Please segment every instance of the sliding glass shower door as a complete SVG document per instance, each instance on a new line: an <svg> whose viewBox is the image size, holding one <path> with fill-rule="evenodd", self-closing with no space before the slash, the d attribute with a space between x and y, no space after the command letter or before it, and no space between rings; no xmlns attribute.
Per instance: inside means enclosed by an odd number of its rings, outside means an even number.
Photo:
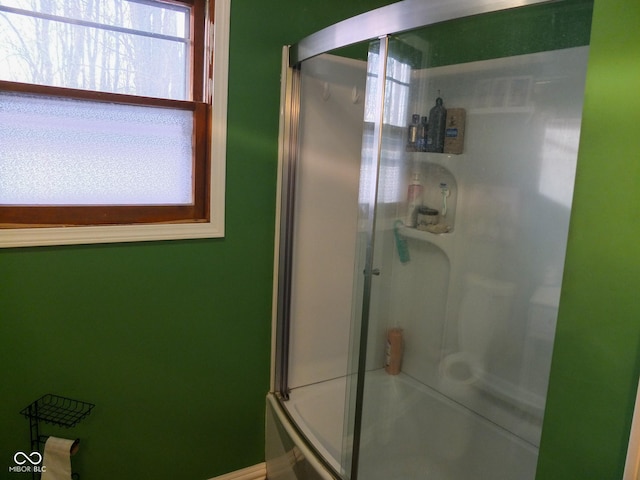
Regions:
<svg viewBox="0 0 640 480"><path fill-rule="evenodd" d="M534 479L544 415L576 167L592 5L590 0L512 2L504 0L489 14L484 1L464 1L464 14L451 10L453 2L404 2L347 23L293 47L287 59L287 106L282 127L283 170L278 273L275 390L281 409L305 443L305 452L292 448L281 457L299 479L403 480ZM354 27L387 24L390 29L383 34L376 30L352 43ZM308 446L329 474L320 476L301 459L309 457ZM320 49L328 40L340 39L329 52ZM426 23L416 23L413 13L419 12Z"/></svg>
<svg viewBox="0 0 640 480"><path fill-rule="evenodd" d="M358 203L367 71L367 43L346 50L327 53L303 61L295 72L296 118L291 119L291 154L283 180L287 187L282 210L287 221L283 223L281 265L279 311L281 328L287 327L288 331L280 332L278 382L284 406L305 438L321 452L326 465L338 475L345 475L349 468L346 464L350 458L352 426L345 423L345 398L349 394L348 383L354 371L350 352L358 352L351 345L350 325L354 307L363 305L361 275L355 281L352 275L356 257L356 246L363 239L359 222L360 208ZM353 302L353 296L360 296L360 301Z"/></svg>
<svg viewBox="0 0 640 480"><path fill-rule="evenodd" d="M368 240L361 243L353 276L362 278L362 287L352 301L365 303L354 311L352 344L358 355L357 376L352 377L347 404L355 430L350 476L369 480L429 478L455 480L478 478L534 479L559 300L576 165L588 47L583 31L569 21L590 16L589 2L575 2L564 7L545 5L450 22L390 36L370 44L359 203L361 231ZM532 38L528 28L552 22L553 17L568 21L544 38Z"/></svg>

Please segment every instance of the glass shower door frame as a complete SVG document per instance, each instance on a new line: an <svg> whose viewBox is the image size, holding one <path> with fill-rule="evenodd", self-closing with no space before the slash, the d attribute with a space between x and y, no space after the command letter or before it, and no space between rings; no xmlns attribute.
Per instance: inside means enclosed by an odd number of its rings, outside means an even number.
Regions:
<svg viewBox="0 0 640 480"><path fill-rule="evenodd" d="M280 166L278 187L280 205L277 213L279 226L276 242L275 263L277 282L274 298L276 320L274 334L275 353L273 387L280 400L285 402L289 396L288 376L290 340L290 299L292 276L292 237L295 207L295 180L298 161L298 125L300 110L300 65L306 60L335 49L378 39L380 43L380 60L378 75L378 87L374 130L373 149L376 154L370 183L373 187L360 202L369 207L360 229L366 234L365 267L356 266L355 273L358 277L364 273L360 317L352 319L352 340L356 351L351 352L349 363L356 371L355 382L349 400L351 407L346 429L352 429L353 441L347 454L349 478L357 479L365 368L367 355L367 333L372 276L374 272L373 251L378 174L382 141L382 124L386 78L386 61L389 35L460 18L560 0L449 0L434 4L418 0L405 0L343 21L319 31L283 50L282 108L279 143Z"/></svg>
<svg viewBox="0 0 640 480"><path fill-rule="evenodd" d="M344 450L342 464L348 467L351 479L358 479L358 471L362 425L362 415L367 357L368 330L370 311L373 276L379 275L379 271L374 267L375 235L380 164L381 157L384 110L384 103L386 91L387 55L389 39L386 34L378 39L379 46L375 104L373 132L371 151L375 154L369 160L363 156L361 160L363 167L366 162L370 162L369 175L366 183L370 188L362 190L362 169L361 173L361 190L359 202L364 208L365 215L360 216L361 233L365 236L365 246L364 265L354 264L354 284L362 274L363 285L361 298L354 298L354 302L361 302L360 318L352 318L351 325L352 350L349 355L350 371L355 371L355 377L350 375L351 381L347 381L347 394L345 400L345 437L351 436L353 439L350 451ZM369 96L369 78L367 78L367 94ZM354 287L354 293L359 290Z"/></svg>
<svg viewBox="0 0 640 480"><path fill-rule="evenodd" d="M288 378L290 329L290 307L292 276L293 236L295 201L295 182L297 161L298 131L300 112L300 64L289 67L290 48L285 46L283 50L282 89L281 88L282 110L279 132L279 149L280 169L278 173L278 183L279 207L277 211L276 224L280 226L277 232L275 258L274 266L277 283L274 297L275 309L275 324L274 339L275 355L273 373L273 383L276 393L281 400L288 400L290 391Z"/></svg>

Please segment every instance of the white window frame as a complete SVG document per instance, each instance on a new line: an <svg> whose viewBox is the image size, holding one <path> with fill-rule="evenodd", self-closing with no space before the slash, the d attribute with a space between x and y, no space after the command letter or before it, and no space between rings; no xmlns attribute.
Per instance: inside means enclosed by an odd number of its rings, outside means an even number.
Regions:
<svg viewBox="0 0 640 480"><path fill-rule="evenodd" d="M224 237L226 151L229 41L231 0L215 0L215 12L212 44L214 59L212 86L210 169L210 217L207 222L189 223L86 226L23 228L0 228L0 248L38 246L131 242L210 238Z"/></svg>

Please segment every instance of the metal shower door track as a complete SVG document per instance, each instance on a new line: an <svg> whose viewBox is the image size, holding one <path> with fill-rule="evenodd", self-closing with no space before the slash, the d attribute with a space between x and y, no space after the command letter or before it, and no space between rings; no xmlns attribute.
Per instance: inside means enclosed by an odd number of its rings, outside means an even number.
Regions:
<svg viewBox="0 0 640 480"><path fill-rule="evenodd" d="M376 9L350 18L325 28L308 36L290 47L289 65L293 66L312 57L335 49L385 36L456 19L536 4L549 3L562 0L406 0Z"/></svg>

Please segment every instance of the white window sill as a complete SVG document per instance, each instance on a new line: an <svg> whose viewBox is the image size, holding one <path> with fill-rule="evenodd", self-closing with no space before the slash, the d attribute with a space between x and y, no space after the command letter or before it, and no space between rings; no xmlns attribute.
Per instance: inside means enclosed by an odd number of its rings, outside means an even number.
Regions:
<svg viewBox="0 0 640 480"><path fill-rule="evenodd" d="M65 227L44 228L10 229L0 231L0 247L16 247L60 245L106 243L170 240L224 237L224 230L213 223L194 223L188 224L134 225Z"/></svg>

